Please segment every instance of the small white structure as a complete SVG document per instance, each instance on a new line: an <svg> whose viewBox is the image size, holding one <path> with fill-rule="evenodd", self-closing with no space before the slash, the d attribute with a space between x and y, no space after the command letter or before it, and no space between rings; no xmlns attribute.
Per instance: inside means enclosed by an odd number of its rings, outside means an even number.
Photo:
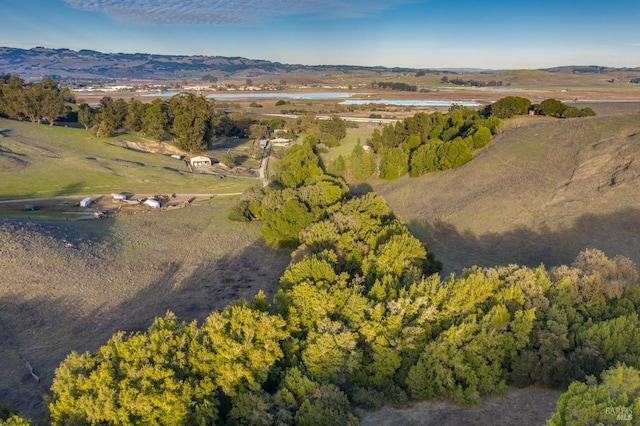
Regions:
<svg viewBox="0 0 640 426"><path fill-rule="evenodd" d="M128 199L129 198L129 194L119 193L113 193L111 194L114 200L120 201L124 201Z"/></svg>
<svg viewBox="0 0 640 426"><path fill-rule="evenodd" d="M161 206L161 204L159 200L153 199L148 199L143 203L146 205L153 208L160 208Z"/></svg>
<svg viewBox="0 0 640 426"><path fill-rule="evenodd" d="M172 153L171 158L173 158L178 160L182 160L183 157L181 155L173 154Z"/></svg>
<svg viewBox="0 0 640 426"><path fill-rule="evenodd" d="M195 156L190 159L190 165L193 167L210 167L211 165L211 160L209 157L201 156Z"/></svg>
<svg viewBox="0 0 640 426"><path fill-rule="evenodd" d="M260 139L259 144L260 148L266 148L268 144L268 140L266 139Z"/></svg>
<svg viewBox="0 0 640 426"><path fill-rule="evenodd" d="M80 206L83 207L88 207L91 203L91 198L89 197L87 197L82 200L81 199Z"/></svg>

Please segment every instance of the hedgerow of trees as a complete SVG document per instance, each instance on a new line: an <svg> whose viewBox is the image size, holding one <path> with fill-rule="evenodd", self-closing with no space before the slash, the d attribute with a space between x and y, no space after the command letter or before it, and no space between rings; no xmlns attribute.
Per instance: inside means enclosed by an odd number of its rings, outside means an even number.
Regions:
<svg viewBox="0 0 640 426"><path fill-rule="evenodd" d="M418 113L413 116L375 130L366 147L359 144L354 149L349 158L338 157L327 164L326 171L335 176L347 177L353 180L364 180L373 176L385 179L395 179L406 174L415 177L431 172L456 168L471 160L476 149L486 146L496 134L502 130L502 120L531 113L562 118L584 117L596 115L594 111L588 107L581 109L567 105L554 99L548 99L539 104L532 104L529 99L515 96L507 96L477 111L454 104L447 113ZM372 148L374 152L369 152L363 148Z"/></svg>
<svg viewBox="0 0 640 426"><path fill-rule="evenodd" d="M38 82L27 83L15 74L4 74L0 75L0 115L19 120L27 119L35 123L44 123L43 118L48 124L53 125L55 121L64 116L70 111L70 107L65 103L74 101L73 97L67 88L61 88L57 81L47 77Z"/></svg>
<svg viewBox="0 0 640 426"><path fill-rule="evenodd" d="M494 117L483 117L479 112L460 106L454 106L445 114L437 112L432 114L420 113L401 121L383 127L382 131L375 129L372 135L371 144L379 158L378 177L385 179L394 179L408 173L414 177L430 172L458 167L471 160L473 151L486 145L501 128L501 121ZM362 171L355 169L354 174L362 176Z"/></svg>
<svg viewBox="0 0 640 426"><path fill-rule="evenodd" d="M462 86L479 87L499 87L503 85L502 80L498 81L492 80L488 81L474 80L475 79L464 80L458 77L454 78L450 78L447 76L443 76L440 81L444 84L450 84ZM506 84L510 87L510 82Z"/></svg>
<svg viewBox="0 0 640 426"><path fill-rule="evenodd" d="M390 89L396 91L402 91L417 92L417 86L405 83L399 82L377 82L372 85L385 89Z"/></svg>
<svg viewBox="0 0 640 426"><path fill-rule="evenodd" d="M155 99L149 104L133 98L128 101L104 96L94 108L86 103L75 105L75 99L68 88L61 88L58 82L49 78L33 83L25 83L18 75L0 74L0 115L21 121L27 119L33 122L46 122L52 125L59 120L75 120L84 126L86 130L95 133L99 137L109 138L119 132L132 132L159 141L168 140L187 152L197 152L205 147L215 143L216 139L225 136L247 137L254 120L242 114L227 114L206 97L187 93L180 93L167 100Z"/></svg>
<svg viewBox="0 0 640 426"><path fill-rule="evenodd" d="M515 96L508 96L493 103L484 108L483 115L487 116L491 116L503 119L510 118L516 115L526 115L531 111L539 115L543 115L561 118L570 118L596 116L595 112L589 107L580 109L576 107L566 105L562 102L555 99L547 99L539 104L532 104L530 100L526 98Z"/></svg>
<svg viewBox="0 0 640 426"><path fill-rule="evenodd" d="M360 197L350 197L344 180L321 173L308 145L287 151L282 161L300 160L299 170L280 182L279 189L250 189L232 213L236 219L263 221L264 238L271 244L297 246L271 303L260 293L251 302L239 301L212 315L201 324L180 322L170 313L156 321L145 333L117 334L95 353L71 354L57 369L49 405L52 424L124 423L135 424L357 424L359 408L373 408L442 396L463 404L477 404L483 395L503 393L509 384L561 387L619 365L640 368L640 289L635 264L623 257L608 258L598 250L584 250L572 265L555 268L508 266L484 269L473 267L443 279L438 275L441 265L423 243L413 237L380 196L370 193Z"/></svg>

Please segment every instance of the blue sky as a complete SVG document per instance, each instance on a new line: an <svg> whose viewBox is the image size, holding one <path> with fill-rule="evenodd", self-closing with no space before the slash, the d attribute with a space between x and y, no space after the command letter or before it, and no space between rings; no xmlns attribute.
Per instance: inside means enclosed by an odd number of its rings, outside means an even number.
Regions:
<svg viewBox="0 0 640 426"><path fill-rule="evenodd" d="M521 69L571 65L640 66L640 0L582 1L571 0L493 1L471 0L209 0L174 1L148 0L0 0L2 19L0 26L0 46L27 48L42 46L54 48L87 49L110 52L234 56L310 65L331 64L426 68L467 67L502 69Z"/></svg>

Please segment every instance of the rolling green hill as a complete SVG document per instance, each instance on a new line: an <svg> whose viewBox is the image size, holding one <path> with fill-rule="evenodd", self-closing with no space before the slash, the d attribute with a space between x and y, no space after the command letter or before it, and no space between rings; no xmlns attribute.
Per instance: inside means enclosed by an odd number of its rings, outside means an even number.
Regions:
<svg viewBox="0 0 640 426"><path fill-rule="evenodd" d="M404 219L413 233L427 243L429 247L445 265L445 272L456 271L471 265L490 266L512 263L535 266L542 262L549 266L569 262L585 247L599 248L611 256L621 254L640 264L640 161L640 115L636 114L569 120L533 120L522 126L513 126L476 155L475 159L458 169L426 175L416 179L404 178L394 181L373 184L374 190L383 195L394 211Z"/></svg>
<svg viewBox="0 0 640 426"><path fill-rule="evenodd" d="M132 143L137 146L146 142L130 133L106 139L98 139L81 129L37 125L0 118L0 199L22 198L73 195L107 194L113 192L127 191L134 193L236 193L253 184L256 180L242 179L220 179L210 175L190 173L185 163L164 155L154 154L130 148Z"/></svg>

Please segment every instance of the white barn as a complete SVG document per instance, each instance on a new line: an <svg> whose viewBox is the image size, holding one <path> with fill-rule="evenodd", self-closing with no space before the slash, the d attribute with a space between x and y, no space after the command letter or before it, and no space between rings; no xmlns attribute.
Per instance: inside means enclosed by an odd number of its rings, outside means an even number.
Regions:
<svg viewBox="0 0 640 426"><path fill-rule="evenodd" d="M210 167L211 165L211 160L209 157L201 156L195 156L190 159L190 165L193 167Z"/></svg>

